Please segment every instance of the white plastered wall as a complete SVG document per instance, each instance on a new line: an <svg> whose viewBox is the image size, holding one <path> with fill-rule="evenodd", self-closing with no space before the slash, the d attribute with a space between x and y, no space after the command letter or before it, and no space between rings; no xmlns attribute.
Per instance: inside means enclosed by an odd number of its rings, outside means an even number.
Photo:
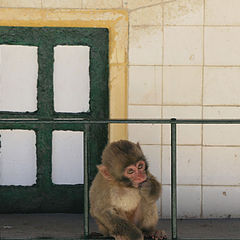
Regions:
<svg viewBox="0 0 240 240"><path fill-rule="evenodd" d="M152 6L146 1L129 1L125 1L125 6L129 8L130 14L129 65L129 117L159 118L208 119L239 118L240 63L239 54L240 48L237 43L240 37L240 18L237 10L240 6L240 2L235 0L195 0L155 1L151 2ZM240 167L239 138L240 126L236 125L203 125L183 125L178 127L177 135L178 187L178 216L183 218L216 217L240 217L240 210L236 200L240 198L240 180L239 173ZM160 204L160 213L163 218L170 217L170 127L165 125L160 127L154 126L130 127L129 138L140 141L155 170L159 169L159 175L163 184L163 194ZM134 134L138 127L138 135Z"/></svg>

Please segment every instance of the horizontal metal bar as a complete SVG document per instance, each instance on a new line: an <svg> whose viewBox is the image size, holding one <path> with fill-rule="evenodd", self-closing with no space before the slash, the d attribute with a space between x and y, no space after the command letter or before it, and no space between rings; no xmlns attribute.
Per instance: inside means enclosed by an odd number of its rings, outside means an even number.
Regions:
<svg viewBox="0 0 240 240"><path fill-rule="evenodd" d="M240 240L240 238L178 238L178 240Z"/></svg>
<svg viewBox="0 0 240 240"><path fill-rule="evenodd" d="M48 238L43 237L45 238L3 238L6 240L21 240L19 239L24 240L44 240L42 239L47 240L87 240L85 239L90 240L114 240L114 238L108 237L104 237L106 238L102 237L103 238L95 237L97 238L91 237L84 237L68 238L54 238L48 237L50 238L46 237ZM152 238L149 238L149 240L152 240ZM146 240L146 238L144 239Z"/></svg>
<svg viewBox="0 0 240 240"><path fill-rule="evenodd" d="M39 119L0 119L0 124L11 123L33 124L37 123L42 124L51 124L55 123L56 124L70 123L77 124L98 124L117 123L125 123L132 124L130 123L139 124L137 123L145 124L143 123L150 124L160 124L171 123L171 119L118 119L98 120L91 120L75 118L56 118L52 119L43 119L45 120Z"/></svg>
<svg viewBox="0 0 240 240"><path fill-rule="evenodd" d="M95 120L90 120L78 118L62 118L44 119L30 118L26 119L22 118L18 118L14 119L0 119L0 124L7 124L12 123L17 124L15 123L22 124L55 124L65 124L69 123L76 124L108 124L106 123L115 124L124 124L122 123L131 124L168 124L172 123L173 119L117 119ZM174 120L176 124L240 124L240 119L176 119Z"/></svg>
<svg viewBox="0 0 240 240"><path fill-rule="evenodd" d="M95 237L97 238L91 237L84 237L68 238L54 238L48 237L50 238L18 238L20 239L16 238L6 238L6 240L21 240L19 239L24 240L44 240L42 239L47 240L114 240L114 238L110 237ZM152 240L152 238L144 238L144 240ZM228 239L226 240L230 240L232 239ZM204 238L203 240L205 240ZM223 240L222 238L221 240ZM237 238L236 240L238 240Z"/></svg>
<svg viewBox="0 0 240 240"><path fill-rule="evenodd" d="M176 123L179 124L240 124L240 119L176 119Z"/></svg>
<svg viewBox="0 0 240 240"><path fill-rule="evenodd" d="M114 240L114 238L108 237L95 237L97 238L91 237L78 237L74 238L44 238L44 240L87 240ZM179 240L240 240L240 238L176 238ZM27 238L27 240L43 240L43 238ZM7 240L20 240L17 238L7 238ZM143 238L146 240L152 240L152 238ZM25 238L20 238L23 239Z"/></svg>

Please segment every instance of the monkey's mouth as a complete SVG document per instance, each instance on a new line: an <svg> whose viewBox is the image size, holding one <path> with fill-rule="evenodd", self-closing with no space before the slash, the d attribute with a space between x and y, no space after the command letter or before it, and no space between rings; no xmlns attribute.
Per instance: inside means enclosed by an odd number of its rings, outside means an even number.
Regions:
<svg viewBox="0 0 240 240"><path fill-rule="evenodd" d="M142 182L138 184L138 188L141 188L144 183L147 182L148 179L146 178L147 179Z"/></svg>

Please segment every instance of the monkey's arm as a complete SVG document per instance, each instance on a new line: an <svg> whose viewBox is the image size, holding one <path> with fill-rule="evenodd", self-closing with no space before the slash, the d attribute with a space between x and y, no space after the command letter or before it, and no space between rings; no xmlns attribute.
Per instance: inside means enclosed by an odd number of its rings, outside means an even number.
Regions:
<svg viewBox="0 0 240 240"><path fill-rule="evenodd" d="M155 239L167 239L167 235L166 235L165 231L156 229L156 227L158 220L158 213L157 206L156 202L160 196L161 192L161 186L154 176L149 173L148 172L148 177L147 181L143 183L141 188L140 189L140 193L142 197L141 206L142 211L142 215L144 216L139 223L139 227L142 231L145 237Z"/></svg>
<svg viewBox="0 0 240 240"><path fill-rule="evenodd" d="M160 184L153 175L149 173L148 176L148 178L146 182L144 182L140 188L140 193L143 198L148 202L156 202L160 196L161 192L161 186Z"/></svg>

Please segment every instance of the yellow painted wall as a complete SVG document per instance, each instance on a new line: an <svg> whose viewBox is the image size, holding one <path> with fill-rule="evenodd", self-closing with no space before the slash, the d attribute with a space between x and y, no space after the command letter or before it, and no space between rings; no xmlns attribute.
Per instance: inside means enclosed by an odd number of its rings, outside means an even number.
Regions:
<svg viewBox="0 0 240 240"><path fill-rule="evenodd" d="M128 23L128 13L123 10L90 10L62 9L34 9L30 8L26 9L0 8L0 26L21 26L42 27L46 26L51 27L101 27L109 29L109 66L110 74L109 79L110 101L110 119L119 118L127 118L127 69ZM127 137L127 127L123 125L110 125L110 141L125 138Z"/></svg>

